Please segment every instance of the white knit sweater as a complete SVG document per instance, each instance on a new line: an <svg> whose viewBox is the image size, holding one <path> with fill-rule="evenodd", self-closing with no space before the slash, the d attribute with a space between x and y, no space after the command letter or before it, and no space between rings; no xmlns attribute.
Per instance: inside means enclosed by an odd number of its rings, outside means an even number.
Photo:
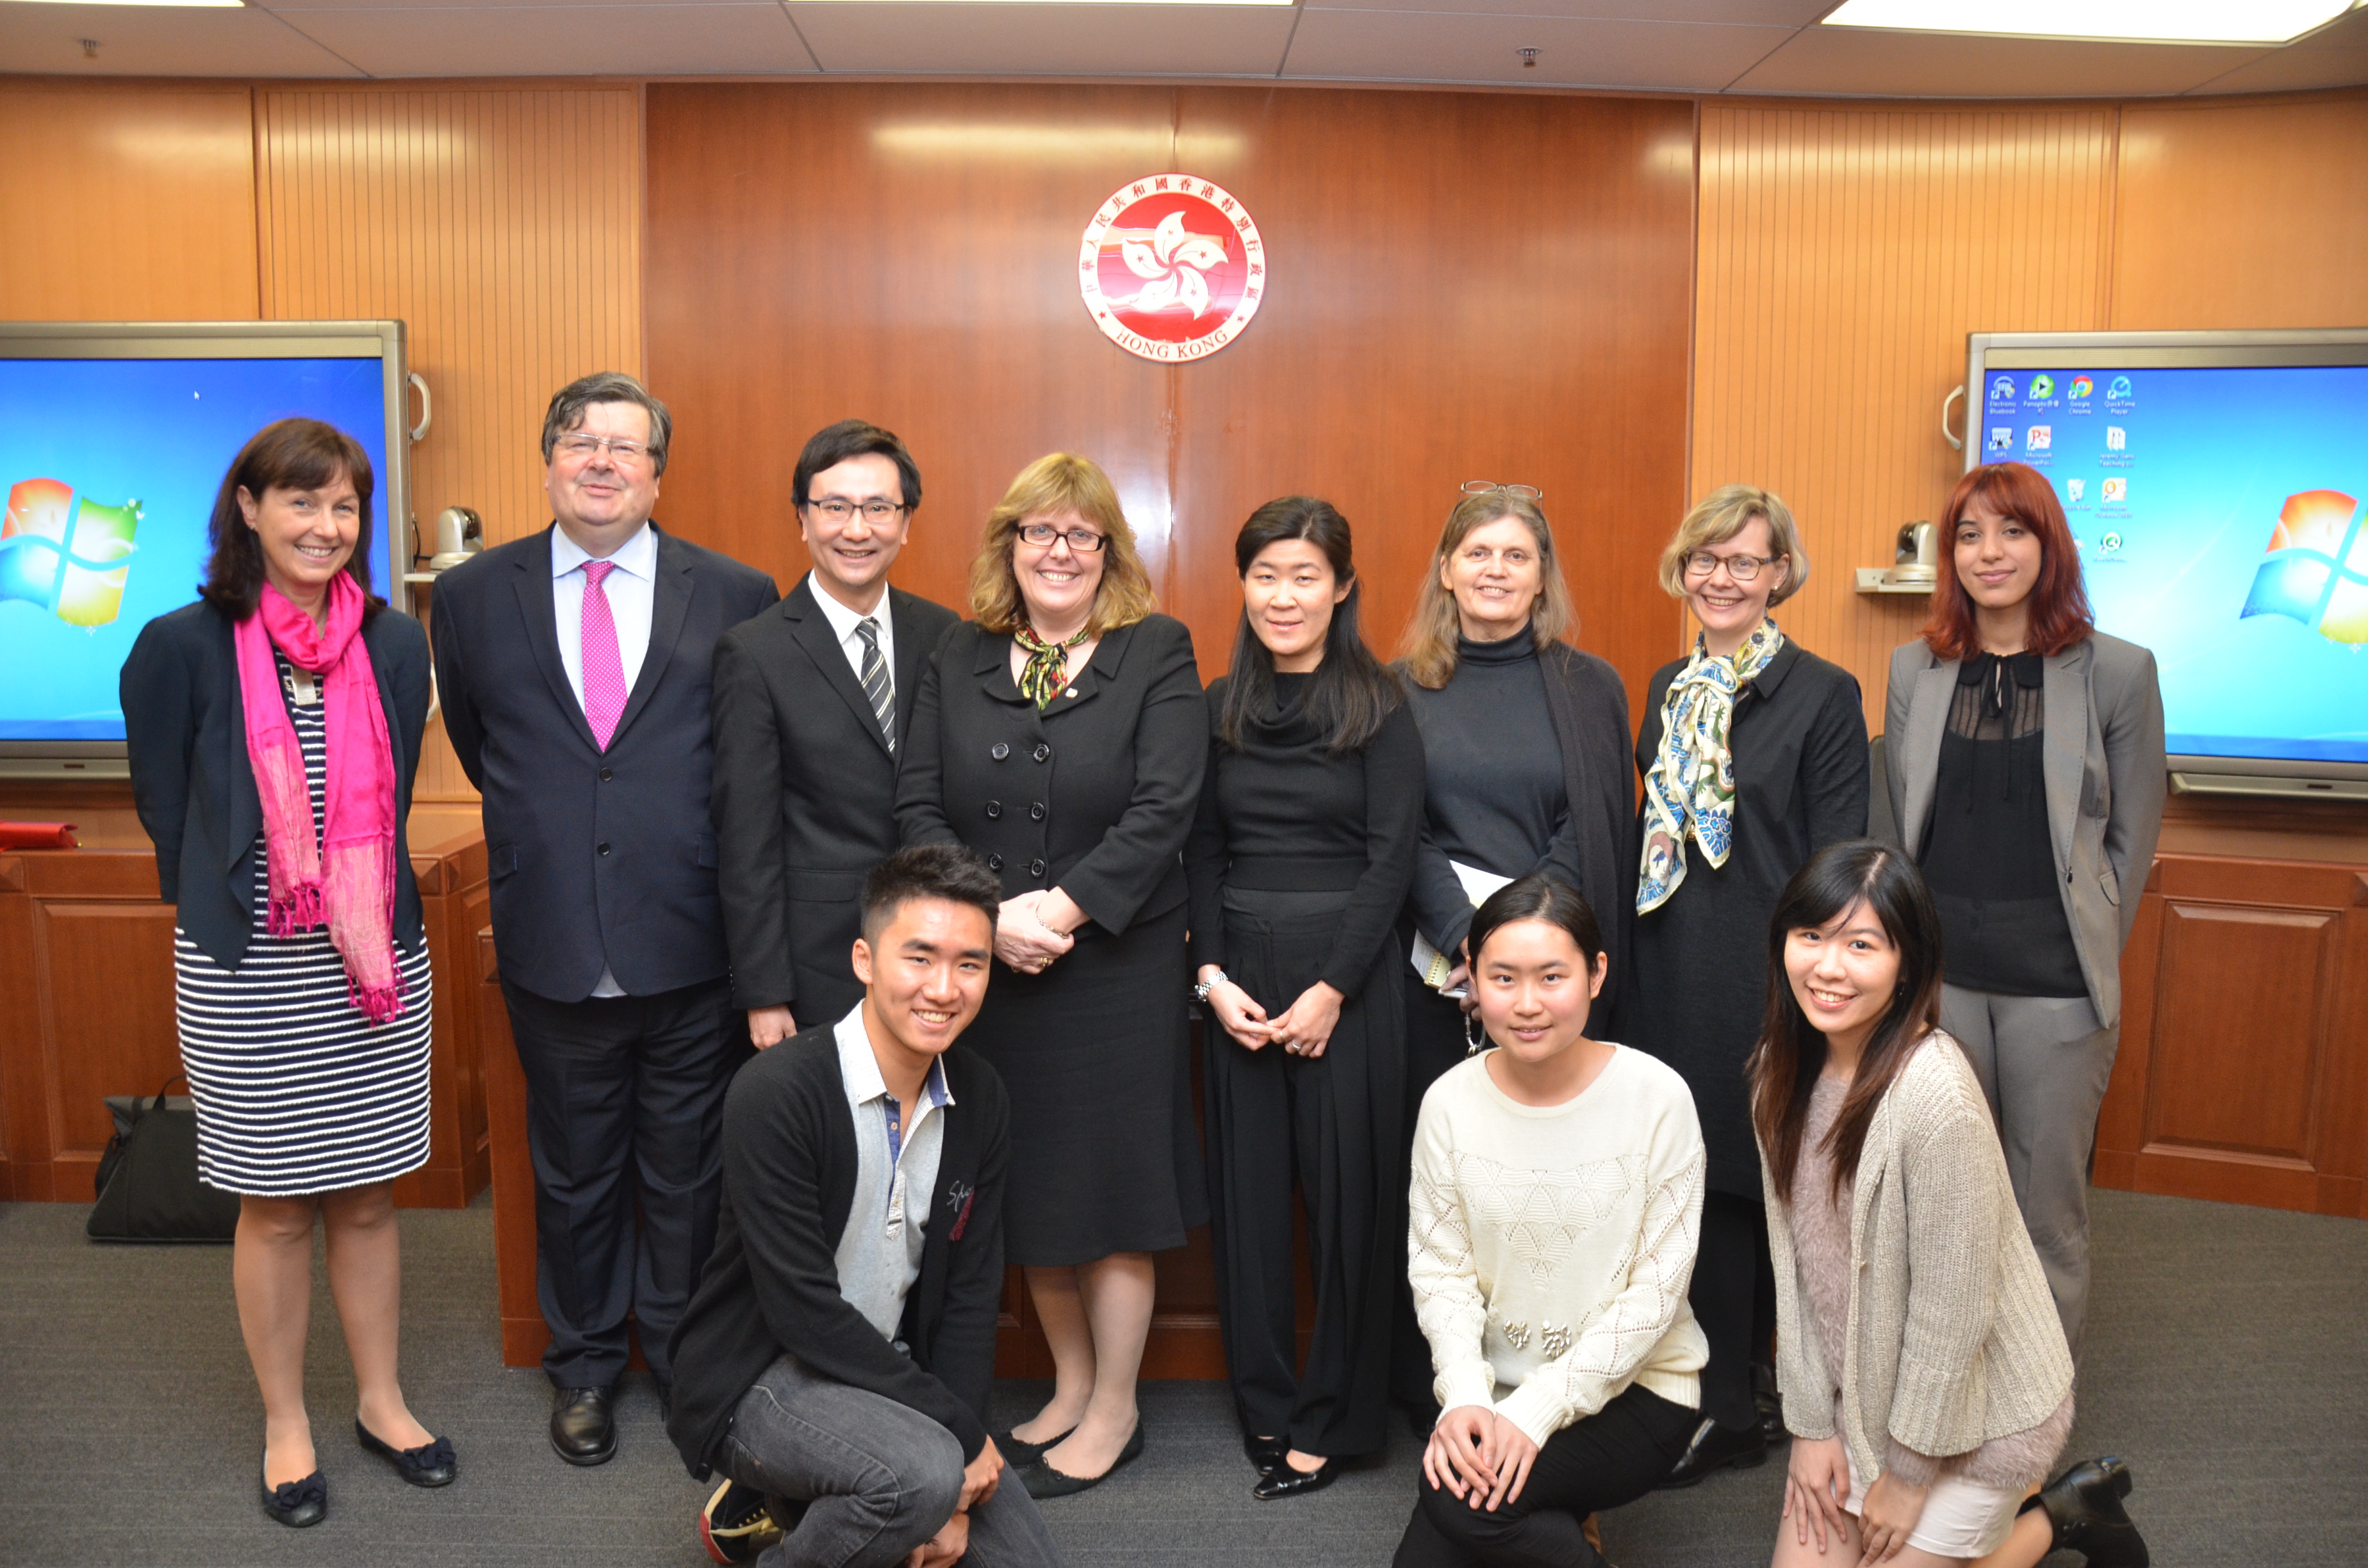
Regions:
<svg viewBox="0 0 2368 1568"><path fill-rule="evenodd" d="M1558 1107L1525 1107L1495 1086L1484 1055L1463 1062L1434 1083L1421 1106L1413 1154L1408 1273L1419 1321L1432 1354L1441 1406L1491 1405L1542 1446L1558 1429L1594 1414L1634 1383L1687 1408L1699 1408L1699 1375L1708 1352L1685 1296L1698 1244L1706 1157L1691 1094L1676 1072L1644 1052L1621 1048L1582 1095Z"/></svg>

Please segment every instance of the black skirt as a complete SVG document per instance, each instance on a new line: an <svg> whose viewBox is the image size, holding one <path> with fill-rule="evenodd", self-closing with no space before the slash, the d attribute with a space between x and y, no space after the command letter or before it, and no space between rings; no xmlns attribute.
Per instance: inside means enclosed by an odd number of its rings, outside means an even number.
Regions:
<svg viewBox="0 0 2368 1568"><path fill-rule="evenodd" d="M1187 1005L1186 908L1180 904L1113 937L1092 926L1042 975L1020 974L996 962L980 1017L964 1037L1002 1075L1011 1104L1005 1218L1007 1259L1022 1266L1058 1267L1092 1262L1117 1253L1167 1250L1184 1244L1186 1230L1207 1222L1206 1198L1190 1098Z"/></svg>

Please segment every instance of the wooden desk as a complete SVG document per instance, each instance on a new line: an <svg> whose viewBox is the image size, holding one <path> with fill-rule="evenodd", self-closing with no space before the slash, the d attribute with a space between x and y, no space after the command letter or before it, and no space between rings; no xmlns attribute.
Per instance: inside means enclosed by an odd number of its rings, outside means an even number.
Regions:
<svg viewBox="0 0 2368 1568"><path fill-rule="evenodd" d="M95 782L69 786L11 784L0 792L0 814L18 820L73 820L83 848L0 853L0 1199L90 1201L97 1163L113 1130L103 1096L154 1093L180 1070L174 1009L173 909L160 901L152 847L131 808L128 784ZM422 897L436 987L433 1025L431 1153L427 1165L395 1183L396 1202L408 1207L462 1207L486 1185L487 1151L471 966L455 963L485 917L486 861L476 809L440 804L417 806L409 821L409 846Z"/></svg>

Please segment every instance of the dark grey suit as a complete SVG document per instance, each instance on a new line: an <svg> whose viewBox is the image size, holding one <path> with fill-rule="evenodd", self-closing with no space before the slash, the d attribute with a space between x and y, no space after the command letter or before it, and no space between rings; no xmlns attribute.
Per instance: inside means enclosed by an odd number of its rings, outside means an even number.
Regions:
<svg viewBox="0 0 2368 1568"><path fill-rule="evenodd" d="M715 764L712 813L722 854L719 879L735 1004L743 1009L790 1006L803 1026L837 1020L862 997L849 966L862 878L900 842L894 812L897 761L809 580L800 582L779 606L724 633L716 643L712 694ZM922 667L958 616L929 601L891 587L882 608L893 631L894 721L900 746L908 732Z"/></svg>

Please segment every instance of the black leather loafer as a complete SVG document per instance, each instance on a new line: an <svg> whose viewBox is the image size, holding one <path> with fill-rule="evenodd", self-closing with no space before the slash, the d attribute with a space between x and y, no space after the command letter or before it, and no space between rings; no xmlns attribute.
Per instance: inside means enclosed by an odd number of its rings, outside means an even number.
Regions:
<svg viewBox="0 0 2368 1568"><path fill-rule="evenodd" d="M1287 1467L1288 1439L1283 1437L1267 1437L1245 1436L1243 1445L1245 1454L1260 1476L1269 1475Z"/></svg>
<svg viewBox="0 0 2368 1568"><path fill-rule="evenodd" d="M1064 1441L1075 1430L1074 1426L1050 1439L1038 1443L1018 1438L1015 1432L1008 1430L992 1434L993 1441L1008 1466L1019 1467L1034 1463L1041 1459L1045 1451Z"/></svg>
<svg viewBox="0 0 2368 1568"><path fill-rule="evenodd" d="M354 1426L360 1447L389 1460L406 1483L425 1489L449 1485L457 1476L456 1458L449 1439L439 1437L431 1438L429 1443L406 1449L398 1449L374 1436L358 1417Z"/></svg>
<svg viewBox="0 0 2368 1568"><path fill-rule="evenodd" d="M2151 1553L2121 1502L2132 1491L2132 1477L2124 1461L2114 1455L2076 1463L2023 1506L2023 1512L2033 1506L2044 1507L2053 1527L2055 1548L2081 1551L2091 1568L2148 1568Z"/></svg>
<svg viewBox="0 0 2368 1568"><path fill-rule="evenodd" d="M612 1389L607 1388L556 1389L549 1429L552 1448L565 1462L581 1467L599 1465L614 1457L616 1447Z"/></svg>
<svg viewBox="0 0 2368 1568"><path fill-rule="evenodd" d="M327 1491L324 1473L318 1469L296 1482L279 1483L275 1487L266 1480L261 1485L260 1503L265 1513L278 1523L291 1528L306 1528L321 1522L325 1517Z"/></svg>
<svg viewBox="0 0 2368 1568"><path fill-rule="evenodd" d="M1697 1484L1714 1471L1724 1468L1752 1468L1763 1463L1767 1456L1767 1446L1757 1419L1751 1426L1740 1430L1728 1429L1711 1419L1702 1420L1674 1469L1657 1486L1661 1490L1679 1489Z"/></svg>
<svg viewBox="0 0 2368 1568"><path fill-rule="evenodd" d="M1303 1495L1326 1487L1337 1478L1340 1469L1338 1461L1327 1456L1314 1472L1301 1471L1284 1458L1275 1468L1264 1475L1252 1490L1253 1498L1262 1501L1277 1500Z"/></svg>
<svg viewBox="0 0 2368 1568"><path fill-rule="evenodd" d="M1058 1470L1041 1458L1019 1470L1019 1478L1030 1497L1040 1499L1070 1495L1090 1489L1141 1456L1144 1450L1143 1428L1138 1417L1137 1426L1115 1460L1100 1476L1078 1477Z"/></svg>

